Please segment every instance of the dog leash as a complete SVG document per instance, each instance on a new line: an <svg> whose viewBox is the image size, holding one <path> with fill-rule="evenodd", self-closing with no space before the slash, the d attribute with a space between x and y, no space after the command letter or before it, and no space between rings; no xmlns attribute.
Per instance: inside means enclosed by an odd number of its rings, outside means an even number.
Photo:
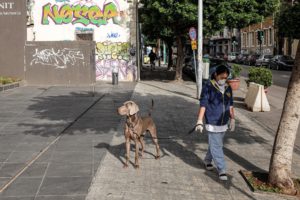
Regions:
<svg viewBox="0 0 300 200"><path fill-rule="evenodd" d="M189 135L194 132L196 127L198 126L196 124L192 129L188 131L188 135Z"/></svg>

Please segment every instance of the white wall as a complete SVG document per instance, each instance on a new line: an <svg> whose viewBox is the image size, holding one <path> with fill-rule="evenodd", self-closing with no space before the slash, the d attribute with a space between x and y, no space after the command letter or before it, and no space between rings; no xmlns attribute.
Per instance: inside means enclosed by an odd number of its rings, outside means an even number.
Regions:
<svg viewBox="0 0 300 200"><path fill-rule="evenodd" d="M124 0L35 0L32 11L34 26L33 31L35 41L57 41L76 40L76 33L81 33L88 32L93 33L93 40L96 41L96 74L97 80L111 80L111 74L113 66L118 66L120 71L119 78L122 80L133 81L136 76L136 66L131 63L133 63L129 54L130 42L130 31L128 26L129 18L129 4Z"/></svg>

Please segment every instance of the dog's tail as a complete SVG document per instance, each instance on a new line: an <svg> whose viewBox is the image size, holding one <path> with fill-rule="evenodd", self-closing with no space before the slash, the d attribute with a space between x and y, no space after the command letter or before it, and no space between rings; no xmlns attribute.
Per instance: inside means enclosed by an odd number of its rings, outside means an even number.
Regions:
<svg viewBox="0 0 300 200"><path fill-rule="evenodd" d="M154 100L152 99L151 109L150 107L148 115L151 116L151 112L153 111L154 104Z"/></svg>

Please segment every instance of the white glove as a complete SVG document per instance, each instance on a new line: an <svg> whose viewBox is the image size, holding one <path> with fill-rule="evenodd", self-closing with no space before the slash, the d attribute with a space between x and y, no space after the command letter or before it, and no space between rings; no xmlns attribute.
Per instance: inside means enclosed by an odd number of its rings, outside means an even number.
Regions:
<svg viewBox="0 0 300 200"><path fill-rule="evenodd" d="M202 120L198 120L195 128L195 131L198 131L199 133L203 133L204 125L203 126L203 121Z"/></svg>
<svg viewBox="0 0 300 200"><path fill-rule="evenodd" d="M230 119L229 130L232 132L234 132L235 128L235 119Z"/></svg>

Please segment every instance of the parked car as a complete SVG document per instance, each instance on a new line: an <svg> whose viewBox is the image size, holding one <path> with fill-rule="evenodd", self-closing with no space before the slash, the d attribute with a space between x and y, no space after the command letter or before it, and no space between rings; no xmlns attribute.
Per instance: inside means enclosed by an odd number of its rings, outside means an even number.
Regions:
<svg viewBox="0 0 300 200"><path fill-rule="evenodd" d="M294 60L291 56L281 55L275 55L271 60L270 58L269 67L270 69L274 69L278 70L282 69L283 70L292 70L292 69L294 65Z"/></svg>
<svg viewBox="0 0 300 200"><path fill-rule="evenodd" d="M270 55L262 55L256 60L255 65L256 66L269 66L269 63L270 59L274 56Z"/></svg>
<svg viewBox="0 0 300 200"><path fill-rule="evenodd" d="M256 61L259 57L260 55L255 54L253 55L249 55L245 61L244 64L246 64L250 66L251 66L255 65Z"/></svg>
<svg viewBox="0 0 300 200"><path fill-rule="evenodd" d="M234 52L230 52L232 53L228 54L228 62L235 62L235 61L237 57L238 53Z"/></svg>
<svg viewBox="0 0 300 200"><path fill-rule="evenodd" d="M219 52L215 55L214 59L224 59L225 54L220 52Z"/></svg>
<svg viewBox="0 0 300 200"><path fill-rule="evenodd" d="M248 54L244 54L241 59L239 63L242 64L246 65L247 64L247 60L249 55Z"/></svg>
<svg viewBox="0 0 300 200"><path fill-rule="evenodd" d="M245 60L247 59L248 55L249 54L242 54L238 55L238 57L236 59L236 63L241 64L245 64Z"/></svg>

